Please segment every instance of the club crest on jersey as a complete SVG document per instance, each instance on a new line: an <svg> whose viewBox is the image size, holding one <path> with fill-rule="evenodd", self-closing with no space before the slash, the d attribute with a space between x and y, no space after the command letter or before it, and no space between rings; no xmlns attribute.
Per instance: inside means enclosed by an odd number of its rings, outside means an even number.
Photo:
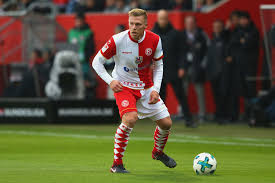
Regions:
<svg viewBox="0 0 275 183"><path fill-rule="evenodd" d="M150 48L146 48L145 53L148 57L149 56L152 54L152 49Z"/></svg>
<svg viewBox="0 0 275 183"><path fill-rule="evenodd" d="M121 103L122 108L123 107L125 107L129 106L129 101L127 100L123 100Z"/></svg>
<svg viewBox="0 0 275 183"><path fill-rule="evenodd" d="M143 61L143 56L137 56L135 62L137 64L141 64Z"/></svg>

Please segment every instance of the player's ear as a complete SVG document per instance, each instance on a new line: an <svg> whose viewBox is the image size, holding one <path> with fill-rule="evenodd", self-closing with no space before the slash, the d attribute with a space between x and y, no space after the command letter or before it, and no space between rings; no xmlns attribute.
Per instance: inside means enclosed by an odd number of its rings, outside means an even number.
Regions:
<svg viewBox="0 0 275 183"><path fill-rule="evenodd" d="M145 23L145 28L149 27L148 26L147 20Z"/></svg>

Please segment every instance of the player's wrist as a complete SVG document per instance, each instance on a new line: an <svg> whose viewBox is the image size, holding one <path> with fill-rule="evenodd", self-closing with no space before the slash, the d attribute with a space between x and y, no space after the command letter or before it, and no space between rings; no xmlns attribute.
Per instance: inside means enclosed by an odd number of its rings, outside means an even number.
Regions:
<svg viewBox="0 0 275 183"><path fill-rule="evenodd" d="M114 78L110 78L107 83L109 86L115 79Z"/></svg>
<svg viewBox="0 0 275 183"><path fill-rule="evenodd" d="M158 94L160 89L158 87L154 86L152 88L154 92L155 90Z"/></svg>

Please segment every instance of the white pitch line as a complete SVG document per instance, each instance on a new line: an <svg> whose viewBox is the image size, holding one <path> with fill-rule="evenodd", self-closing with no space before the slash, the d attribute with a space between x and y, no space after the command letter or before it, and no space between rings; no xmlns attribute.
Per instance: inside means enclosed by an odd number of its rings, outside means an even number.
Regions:
<svg viewBox="0 0 275 183"><path fill-rule="evenodd" d="M254 138L242 137L208 137L211 138L218 138L220 140L233 140L242 141L257 142L275 142L275 139L258 138ZM200 139L203 137L199 136L186 135L178 134L173 134L173 136L177 137L181 137L191 139ZM207 137L206 137L204 138L209 138Z"/></svg>
<svg viewBox="0 0 275 183"><path fill-rule="evenodd" d="M98 139L111 140L115 137L111 136L99 136L93 135L73 134L58 133L50 132L28 131L18 131L6 130L2 130L1 129L0 134L5 134L24 135L44 136L55 137L65 137L72 138L91 139ZM275 147L275 144L254 143L247 143L235 142L207 140L193 139L189 139L177 138L171 137L170 139L169 137L169 142L182 143L188 143L207 144L226 145L246 146L259 147ZM152 138L146 137L131 137L131 140L138 141L153 141L153 136Z"/></svg>

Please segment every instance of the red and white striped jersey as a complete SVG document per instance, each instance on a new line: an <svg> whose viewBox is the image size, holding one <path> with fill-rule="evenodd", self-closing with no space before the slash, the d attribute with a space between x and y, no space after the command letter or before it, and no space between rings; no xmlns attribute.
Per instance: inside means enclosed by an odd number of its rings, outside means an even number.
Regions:
<svg viewBox="0 0 275 183"><path fill-rule="evenodd" d="M163 59L163 53L162 49L161 40L159 36L152 32L147 30L144 33L143 37L138 41L134 40L130 35L129 29L122 32L111 37L103 47L100 51L103 56L107 59L113 58L115 62L115 67L112 73L113 78L120 81L124 86L134 89L144 89L152 87L154 85L152 79L150 67L153 60L156 61Z"/></svg>

